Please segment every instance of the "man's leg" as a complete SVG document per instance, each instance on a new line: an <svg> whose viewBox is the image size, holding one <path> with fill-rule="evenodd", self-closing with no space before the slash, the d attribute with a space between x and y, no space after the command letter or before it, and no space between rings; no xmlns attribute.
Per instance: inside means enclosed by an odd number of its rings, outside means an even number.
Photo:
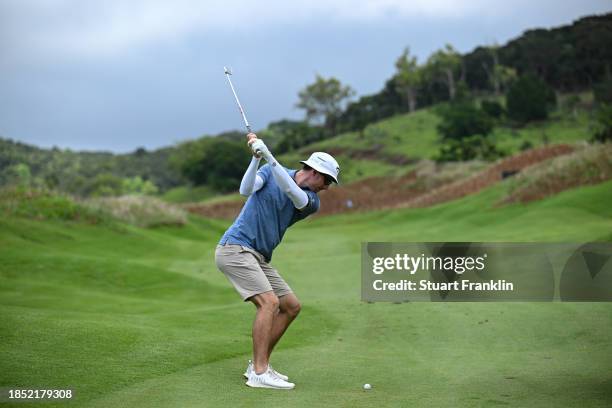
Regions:
<svg viewBox="0 0 612 408"><path fill-rule="evenodd" d="M267 360L269 361L273 348L278 342L290 324L297 316L301 310L301 306L297 298L292 292L279 298L279 310L274 317L269 340L269 344L267 352Z"/></svg>
<svg viewBox="0 0 612 408"><path fill-rule="evenodd" d="M264 293L253 296L249 299L256 305L257 309L252 331L253 343L253 347L254 369L257 374L261 374L267 369L269 360L269 353L275 319L279 306L279 300L272 290Z"/></svg>

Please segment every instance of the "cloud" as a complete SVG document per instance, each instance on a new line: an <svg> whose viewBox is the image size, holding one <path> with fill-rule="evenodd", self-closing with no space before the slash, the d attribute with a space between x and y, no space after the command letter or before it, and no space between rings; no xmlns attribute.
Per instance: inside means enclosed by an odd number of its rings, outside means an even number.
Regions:
<svg viewBox="0 0 612 408"><path fill-rule="evenodd" d="M133 48L160 41L172 41L193 33L205 33L212 30L230 33L237 30L256 30L270 25L308 23L316 21L349 22L371 22L391 17L398 18L450 19L482 14L484 9L491 13L503 13L504 6L491 7L489 2L482 1L460 2L448 0L297 0L288 2L284 0L270 0L263 2L236 0L221 2L210 2L198 0L134 0L130 1L116 0L97 1L65 0L4 0L0 6L1 41L0 46L9 56L18 49L50 56L100 57L119 56Z"/></svg>
<svg viewBox="0 0 612 408"><path fill-rule="evenodd" d="M455 0L236 0L222 2L195 0L91 0L0 0L0 63L0 67L17 67L38 62L49 63L56 61L116 59L143 47L178 42L195 34L202 42L211 37L210 33L232 36L298 25L314 27L332 24L372 25L390 22L400 22L408 27L458 23L475 24L502 25L512 21L514 25L526 27L535 24L534 17L539 16L537 21L567 21L568 16L585 15L584 10L610 10L608 0L587 0L568 4L560 9L554 0L543 0L536 2L529 0L468 0L459 2Z"/></svg>

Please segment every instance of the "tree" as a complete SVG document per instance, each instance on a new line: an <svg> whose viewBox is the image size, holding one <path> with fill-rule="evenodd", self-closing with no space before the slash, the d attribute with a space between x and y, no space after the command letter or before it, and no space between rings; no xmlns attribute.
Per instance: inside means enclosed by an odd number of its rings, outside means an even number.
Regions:
<svg viewBox="0 0 612 408"><path fill-rule="evenodd" d="M214 137L221 139L236 142L242 142L246 140L246 131L232 130L230 131L226 131L218 134Z"/></svg>
<svg viewBox="0 0 612 408"><path fill-rule="evenodd" d="M471 101L461 101L461 102L444 105L438 108L436 112L441 119L441 121L438 126L438 130L444 140L460 140L475 135L487 136L493 128L493 120L485 112L477 108Z"/></svg>
<svg viewBox="0 0 612 408"><path fill-rule="evenodd" d="M320 127L310 126L306 121L296 121L284 119L279 121L270 123L267 130L266 137L269 135L278 140L275 150L277 153L281 154L291 150L296 149L313 142L321 138L322 129Z"/></svg>
<svg viewBox="0 0 612 408"><path fill-rule="evenodd" d="M358 131L362 133L365 127L369 124L394 115L401 112L404 102L402 97L398 92L395 76L386 81L384 88L378 93L371 95L362 96L358 101L349 103L346 109L339 117L337 131Z"/></svg>
<svg viewBox="0 0 612 408"><path fill-rule="evenodd" d="M456 82L455 78L456 74L462 67L461 55L449 44L448 44L442 49L437 51L430 56L427 62L427 70L433 80L438 79L443 81L447 88L450 100L454 100L456 95Z"/></svg>
<svg viewBox="0 0 612 408"><path fill-rule="evenodd" d="M526 123L533 120L539 120L546 119L550 110L556 105L556 96L554 90L537 77L531 75L527 75L518 79L510 88L506 96L508 117L513 120L520 123Z"/></svg>
<svg viewBox="0 0 612 408"><path fill-rule="evenodd" d="M593 86L594 99L597 104L605 104L612 105L612 78L605 81L603 81Z"/></svg>
<svg viewBox="0 0 612 408"><path fill-rule="evenodd" d="M244 167L247 156L246 144L216 137L204 137L197 140L184 143L178 146L177 151L171 160L179 169L185 178L195 185L209 185L219 191L226 192L238 188L244 171Z"/></svg>
<svg viewBox="0 0 612 408"><path fill-rule="evenodd" d="M558 85L558 70L563 42L552 30L540 29L527 30L520 38L508 43L500 53L500 58L503 64L515 67L520 75L530 74L541 78L548 83Z"/></svg>
<svg viewBox="0 0 612 408"><path fill-rule="evenodd" d="M123 193L122 184L122 179L110 173L102 173L97 175L86 184L85 189L85 195L90 196L118 196Z"/></svg>
<svg viewBox="0 0 612 408"><path fill-rule="evenodd" d="M490 116L468 99L457 99L457 101L440 106L436 110L436 114L442 118L437 128L442 137L442 145L434 159L439 162L450 161L462 161L476 159L492 160L504 154L495 147L493 142L486 137L493 129L494 121Z"/></svg>
<svg viewBox="0 0 612 408"><path fill-rule="evenodd" d="M152 195L158 193L159 189L149 180L144 180L139 176L123 179L122 184L122 190L124 194L143 195Z"/></svg>
<svg viewBox="0 0 612 408"><path fill-rule="evenodd" d="M572 27L572 35L571 37L575 51L575 58L570 62L573 69L573 83L578 78L583 77L588 87L595 83L606 80L612 80L612 47L609 46L612 42L612 30L610 29L612 22L612 12L602 15L586 17L575 23Z"/></svg>
<svg viewBox="0 0 612 408"><path fill-rule="evenodd" d="M26 188L31 186L32 182L32 176L30 168L27 164L23 163L18 163L5 168L0 171L0 183L4 185L10 185L22 187Z"/></svg>
<svg viewBox="0 0 612 408"><path fill-rule="evenodd" d="M581 99L579 95L573 94L575 95L568 95L563 102L563 107L566 112L569 113L575 118L578 116L578 107L581 103Z"/></svg>
<svg viewBox="0 0 612 408"><path fill-rule="evenodd" d="M596 109L595 112L595 125L593 131L592 141L599 142L603 142L601 143L612 141L612 79L608 79L593 86L593 90Z"/></svg>
<svg viewBox="0 0 612 408"><path fill-rule="evenodd" d="M410 52L408 47L406 47L403 53L397 60L395 64L397 71L395 76L399 93L403 95L407 102L408 106L409 112L413 112L416 108L417 102L417 94L418 88L423 79L422 71L417 64L417 58L414 56L410 56Z"/></svg>
<svg viewBox="0 0 612 408"><path fill-rule="evenodd" d="M376 103L377 95L362 96L358 101L349 104L346 109L339 118L339 132L352 131L359 131L361 135L365 127L370 123L374 122L379 118L378 113L378 109L380 105Z"/></svg>
<svg viewBox="0 0 612 408"><path fill-rule="evenodd" d="M319 123L323 122L326 128L333 134L335 134L337 122L338 118L342 112L344 106L344 102L356 93L348 86L342 85L340 81L333 77L326 79L317 74L315 82L309 85L298 93L299 100L295 107L306 110L306 120L310 122Z"/></svg>
<svg viewBox="0 0 612 408"><path fill-rule="evenodd" d="M190 182L194 184L204 184L203 177L200 176L198 163L200 162L205 155L206 147L212 137L204 136L198 139L187 141L178 144L169 158L170 166L182 176L184 181Z"/></svg>
<svg viewBox="0 0 612 408"><path fill-rule="evenodd" d="M480 135L473 135L460 140L448 140L441 146L434 160L438 162L446 162L465 161L477 159L492 161L505 155L505 152L498 149L492 141L485 137Z"/></svg>
<svg viewBox="0 0 612 408"><path fill-rule="evenodd" d="M598 108L596 112L596 122L594 131L592 141L599 142L603 143L612 141L612 105L602 104Z"/></svg>
<svg viewBox="0 0 612 408"><path fill-rule="evenodd" d="M467 84L470 89L474 91L488 91L493 90L488 71L493 64L491 53L489 51L488 47L481 46L474 49L473 51L462 56L463 65L466 73L465 78Z"/></svg>
<svg viewBox="0 0 612 408"><path fill-rule="evenodd" d="M516 70L510 67L500 64L498 55L499 46L496 44L485 48L491 57L490 63L482 62L483 67L493 88L494 94L497 96L501 95L502 90L506 90L507 86L516 78Z"/></svg>
<svg viewBox="0 0 612 408"><path fill-rule="evenodd" d="M200 174L204 175L205 182L220 191L226 192L234 190L238 188L244 172L244 166L248 161L248 156L244 143L220 140L211 143L205 151L205 155L198 165L201 170Z"/></svg>
<svg viewBox="0 0 612 408"><path fill-rule="evenodd" d="M495 101L483 100L481 103L481 110L485 113L490 117L494 119L501 119L505 112L504 108L499 102Z"/></svg>

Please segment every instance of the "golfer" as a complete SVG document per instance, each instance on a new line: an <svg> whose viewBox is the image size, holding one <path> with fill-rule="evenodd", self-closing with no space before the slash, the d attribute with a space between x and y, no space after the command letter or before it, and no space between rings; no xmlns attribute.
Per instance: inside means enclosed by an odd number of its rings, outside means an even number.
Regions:
<svg viewBox="0 0 612 408"><path fill-rule="evenodd" d="M251 301L257 308L252 330L253 346L253 360L249 362L244 375L247 379L246 385L259 388L292 389L296 385L288 381L288 377L274 370L269 364L271 352L288 327L298 314L301 306L291 289L270 263L273 251L280 242L287 228L317 211L320 203L317 193L328 188L332 182L338 183L339 166L335 159L327 153L315 152L304 162L302 170L292 170L282 167L274 158L262 140L257 138L254 133L247 134L253 157L241 181L240 194L249 197L235 221L222 237L216 249L215 258L217 266L227 277L244 301ZM262 156L268 163L257 170Z"/></svg>

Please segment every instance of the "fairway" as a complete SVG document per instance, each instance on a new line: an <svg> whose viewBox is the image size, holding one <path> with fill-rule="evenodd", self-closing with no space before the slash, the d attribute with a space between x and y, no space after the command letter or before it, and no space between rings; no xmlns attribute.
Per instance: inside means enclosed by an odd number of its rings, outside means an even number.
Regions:
<svg viewBox="0 0 612 408"><path fill-rule="evenodd" d="M547 199L524 205L495 206L505 187L503 183L466 198L430 208L311 218L290 229L271 260L295 291L304 308L276 349L271 364L297 384L294 391L249 389L241 376L251 352L250 330L255 307L243 303L214 264L214 246L229 223L195 218L182 228L143 229L121 224L96 226L82 223L8 218L0 219L0 388L74 388L75 398L71 403L44 403L45 407L59 406L100 407L336 406L350 407L391 406L403 407L470 406L609 406L612 402L612 305L608 303L361 303L360 298L360 248L363 241L449 241L572 242L612 240L612 182L570 190ZM369 392L361 388L366 382L373 385ZM41 405L18 403L20 407Z"/></svg>

